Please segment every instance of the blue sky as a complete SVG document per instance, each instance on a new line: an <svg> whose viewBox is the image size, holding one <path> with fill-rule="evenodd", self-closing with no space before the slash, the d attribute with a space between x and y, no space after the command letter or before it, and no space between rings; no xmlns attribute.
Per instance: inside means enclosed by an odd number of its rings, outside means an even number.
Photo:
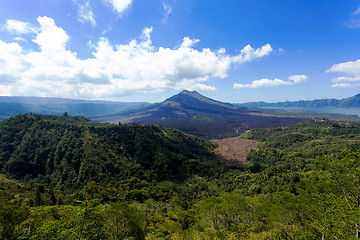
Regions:
<svg viewBox="0 0 360 240"><path fill-rule="evenodd" d="M0 96L33 96L130 101L159 102L183 89L196 90L205 95L218 100L229 102L266 101L271 102L290 100L330 98L344 98L360 93L360 2L355 0L211 0L0 0Z"/></svg>

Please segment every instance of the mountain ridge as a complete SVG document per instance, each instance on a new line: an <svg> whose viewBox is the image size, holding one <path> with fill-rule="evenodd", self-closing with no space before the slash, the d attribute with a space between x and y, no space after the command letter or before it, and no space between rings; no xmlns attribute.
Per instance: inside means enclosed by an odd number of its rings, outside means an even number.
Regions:
<svg viewBox="0 0 360 240"><path fill-rule="evenodd" d="M360 107L360 94L357 94L351 97L340 99L321 99L309 100L289 101L272 103L268 103L263 101L255 102L251 102L239 104L235 104L236 106L253 107Z"/></svg>
<svg viewBox="0 0 360 240"><path fill-rule="evenodd" d="M66 98L56 98L40 97L0 96L0 120L15 116L19 114L33 113L40 114L45 114L62 115L65 111L70 115L79 115L88 117L92 117L102 115L107 115L117 113L126 109L146 103L138 102L121 102L97 100L68 99Z"/></svg>

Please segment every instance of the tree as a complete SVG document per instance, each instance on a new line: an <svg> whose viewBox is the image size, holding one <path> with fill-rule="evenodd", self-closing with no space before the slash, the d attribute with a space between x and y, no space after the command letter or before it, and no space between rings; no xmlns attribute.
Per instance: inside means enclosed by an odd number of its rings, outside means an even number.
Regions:
<svg viewBox="0 0 360 240"><path fill-rule="evenodd" d="M343 152L339 158L334 160L328 159L323 160L322 164L326 170L330 173L331 177L334 181L334 189L332 189L334 195L333 202L337 205L339 221L338 227L342 228L345 231L349 232L357 238L360 238L360 165L360 151L355 152Z"/></svg>

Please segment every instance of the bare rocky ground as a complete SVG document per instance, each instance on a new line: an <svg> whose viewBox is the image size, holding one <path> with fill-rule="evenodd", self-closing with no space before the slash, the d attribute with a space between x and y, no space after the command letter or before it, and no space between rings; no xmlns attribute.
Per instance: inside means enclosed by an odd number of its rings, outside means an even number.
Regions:
<svg viewBox="0 0 360 240"><path fill-rule="evenodd" d="M256 141L246 139L242 139L237 137L232 137L230 138L218 139L210 140L214 143L218 144L218 147L214 149L215 154L219 157L218 158L226 162L246 162L246 157L249 150L252 149L256 148L258 144Z"/></svg>

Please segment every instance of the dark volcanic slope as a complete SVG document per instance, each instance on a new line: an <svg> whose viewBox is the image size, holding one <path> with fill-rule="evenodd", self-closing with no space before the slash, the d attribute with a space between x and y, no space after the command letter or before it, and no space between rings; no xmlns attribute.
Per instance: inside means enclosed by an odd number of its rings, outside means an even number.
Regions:
<svg viewBox="0 0 360 240"><path fill-rule="evenodd" d="M303 119L260 116L246 108L235 106L227 103L219 102L203 96L195 91L182 91L182 92L168 99L161 103L154 104L146 107L126 112L119 115L98 119L98 121L117 123L128 123L133 122L147 124L159 124L162 126L175 128L187 133L206 138L221 138L237 136L249 129L279 126L302 121Z"/></svg>

